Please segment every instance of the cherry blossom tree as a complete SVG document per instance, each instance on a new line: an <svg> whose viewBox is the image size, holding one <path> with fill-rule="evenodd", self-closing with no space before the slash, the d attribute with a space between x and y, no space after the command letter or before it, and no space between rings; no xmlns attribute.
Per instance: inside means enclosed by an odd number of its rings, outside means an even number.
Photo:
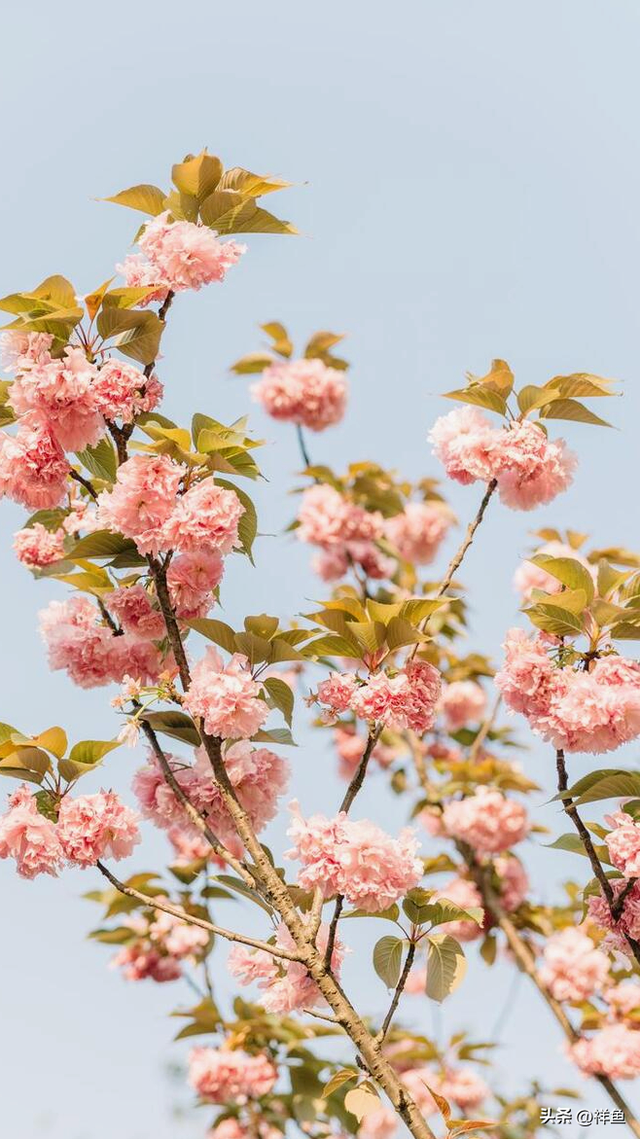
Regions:
<svg viewBox="0 0 640 1139"><path fill-rule="evenodd" d="M259 566L258 520L247 486L261 475L247 418L229 425L198 411L187 428L162 415L163 386L172 382L157 363L174 302L243 270L244 235L297 232L257 202L288 183L232 166L205 151L173 166L170 192L142 183L106 199L145 215L133 253L116 266L116 275L84 297L61 275L0 300L10 319L1 338L7 378L0 388L0 492L30 512L14 540L15 555L35 577L68 585L67 599L48 601L39 618L49 664L81 689L103 687L118 719L112 739L73 742L64 728L0 724L0 773L16 781L0 823L0 852L24 879L87 868L104 881L89 895L105 912L93 939L116 948L111 963L127 981L181 982L197 995L178 1038L198 1037L188 1059L188 1082L204 1108L211 1139L277 1139L282 1133L386 1139L405 1127L417 1139L484 1131L502 1139L532 1137L564 1090L533 1084L514 1099L502 1095L500 1064L487 1059L493 1042L456 1033L444 1046L405 1025L412 999L440 1002L464 982L468 954L521 971L549 1009L578 1073L598 1083L637 1137L640 1127L621 1087L640 1072L640 773L627 767L568 771L567 756L598 757L640 736L640 667L623 649L640 635L640 557L626 548L589 549L587 535L544 529L514 578L524 606L519 624L506 632L499 670L483 654L464 650L468 598L458 574L488 510L528 510L550 503L579 476L578 458L556 434L556 420L606 427L590 403L613 394L613 381L581 372L515 390L512 370L501 360L446 395L460 405L431 424L424 477L415 485L375 461L354 461L340 473L311 461L309 439L344 419L348 405L347 362L335 352L343 337L319 330L298 353L281 322L262 324L268 344L233 364L278 435L294 426L300 445L296 508L287 540L309 544L324 601L305 614L250 614L236 630L215 613L240 556ZM538 788L521 767L519 747L529 729L547 744L568 829L552 846L583 855L589 872L557 904L542 903L519 855L541 830L526 801ZM303 716L333 748L345 792L330 817L289 799L291 726ZM380 926L372 961L357 961L390 995L380 1022L351 997L345 964L355 920ZM470 521L448 563L436 567L458 524L437 479L440 464L446 477L469 487ZM375 781L381 809L391 797L404 808L408 825L396 834L360 814L358 797L365 781ZM132 780L131 806L108 786L122 745L146 751ZM142 839L151 826L167 836L167 867L142 870ZM615 801L603 824L584 820L583 806ZM218 911L233 896L243 903L236 923L222 925ZM226 982L214 982L210 956L225 947ZM101 789L83 795L80 781L100 768ZM274 852L259 837L270 822L279 838Z"/></svg>

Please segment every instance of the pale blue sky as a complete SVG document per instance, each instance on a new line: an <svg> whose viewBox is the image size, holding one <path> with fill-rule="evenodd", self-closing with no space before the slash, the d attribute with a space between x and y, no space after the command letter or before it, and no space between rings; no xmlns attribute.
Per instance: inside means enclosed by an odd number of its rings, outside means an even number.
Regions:
<svg viewBox="0 0 640 1139"><path fill-rule="evenodd" d="M636 510L638 393L637 283L640 239L638 125L640 11L634 1L540 0L534 5L500 0L402 0L391 7L376 0L224 4L213 2L90 5L64 0L9 9L3 16L3 200L0 208L1 292L28 287L50 272L65 272L84 293L109 276L137 228L134 215L94 200L140 180L165 183L170 163L205 144L231 164L282 174L298 185L273 201L306 235L300 238L249 238L250 251L223 288L213 287L174 305L161 368L169 412L201 410L228 421L249 409L246 382L226 377L228 362L258 346L257 323L283 319L300 339L322 326L349 332L345 353L353 362L350 414L340 429L312 441L313 456L337 465L372 456L412 477L438 473L424 438L432 419L446 407L436 394L458 385L466 368L481 373L494 355L508 359L521 383L537 383L563 371L588 370L626 379L625 399L609 409L622 433L576 427L567 431L582 460L575 487L549 509L527 516L494 509L463 573L474 585L470 644L496 653L517 608L509 582L532 528L549 523L589 530L598 544L638 544ZM177 1055L166 1013L188 995L172 987L128 986L106 968L108 952L83 940L94 914L78 895L98 884L90 873L25 884L0 863L3 900L0 946L0 1085L6 1134L18 1139L194 1139L205 1131L207 1112L172 1120L174 1093L164 1069ZM76 738L111 735L113 722L104 692L76 693L61 674L49 675L35 628L37 611L54 591L33 582L8 551L22 512L4 503L0 513L4 603L0 717L30 730L61 721ZM319 591L308 570L308 553L292 539L263 539L257 550L259 570L235 562L223 593L230 620L247 610L294 613ZM559 1036L522 984L499 1051L503 1084L514 1089L532 1074L567 1083L571 1073L558 1054ZM293 436L252 408L252 424L270 440L261 460L270 482L257 491L263 531L274 533L291 518L292 501L284 496L298 462ZM503 1005L509 973L479 969L443 1012L447 1032L462 1026L486 1034ZM293 786L306 807L333 809L340 794L325 744L301 732ZM583 864L528 848L544 896L563 872L581 874ZM363 795L362 811L388 823L391 809L379 781ZM125 788L137 757L122 751L107 766L114 785ZM535 746L523 759L532 776L548 784L548 755ZM476 508L475 490L458 488L451 497L462 520ZM135 865L157 864L163 847L151 834ZM386 993L373 981L366 1000L381 1011ZM427 1002L412 1006L417 1023L431 1030ZM346 981L363 995L355 954ZM548 807L538 815L557 828L556 811Z"/></svg>

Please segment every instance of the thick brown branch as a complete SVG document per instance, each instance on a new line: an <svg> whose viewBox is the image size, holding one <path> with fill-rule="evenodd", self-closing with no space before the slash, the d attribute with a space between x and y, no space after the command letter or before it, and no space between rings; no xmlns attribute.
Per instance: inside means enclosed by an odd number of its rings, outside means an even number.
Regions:
<svg viewBox="0 0 640 1139"><path fill-rule="evenodd" d="M179 907L158 898L150 896L121 882L102 862L98 861L96 865L105 878L122 894L135 899L150 907L172 915L188 924L197 926L228 941L240 943L268 953L275 957L299 963L302 959L299 954L270 943L254 939L233 931L228 930L213 924L207 920L188 913Z"/></svg>
<svg viewBox="0 0 640 1139"><path fill-rule="evenodd" d="M616 901L616 897L610 881L607 877L594 846L591 835L581 818L577 809L570 796L561 794L568 790L569 784L564 752L561 748L556 750L556 765L558 781L558 789L564 810L571 820L579 836L610 912L616 924L620 916ZM640 943L621 931L626 940L637 963L640 964Z"/></svg>

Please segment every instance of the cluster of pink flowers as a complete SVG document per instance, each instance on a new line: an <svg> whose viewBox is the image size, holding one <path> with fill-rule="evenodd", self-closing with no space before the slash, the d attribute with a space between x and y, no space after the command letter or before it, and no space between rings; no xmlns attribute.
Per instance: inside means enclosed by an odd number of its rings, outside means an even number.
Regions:
<svg viewBox="0 0 640 1139"><path fill-rule="evenodd" d="M14 536L13 547L18 560L30 568L42 568L64 558L64 544L65 532L61 527L54 531L49 531L40 523L36 522L31 526L17 531Z"/></svg>
<svg viewBox="0 0 640 1139"><path fill-rule="evenodd" d="M529 510L551 501L570 485L577 460L562 441L550 442L542 429L530 421L512 422L507 429L495 429L476 408L465 406L439 418L434 425L429 437L436 455L443 464L449 477L465 485L478 480L488 483L495 479L501 500L514 509Z"/></svg>
<svg viewBox="0 0 640 1139"><path fill-rule="evenodd" d="M535 732L554 746L570 752L584 752L598 754L612 750L640 735L640 665L620 656L612 655L596 660L589 672L555 667L548 654L543 637L529 638L521 629L510 629L505 644L505 663L495 679L509 709L524 714Z"/></svg>
<svg viewBox="0 0 640 1139"><path fill-rule="evenodd" d="M334 741L339 759L339 773L343 778L350 779L358 766L363 755L366 745L366 740L363 736L358 734L354 725L347 723L339 723L334 730ZM395 752L393 748L378 740L371 753L371 757L381 768L387 768L393 761L395 757Z"/></svg>
<svg viewBox="0 0 640 1139"><path fill-rule="evenodd" d="M223 1048L197 1047L189 1054L189 1082L202 1099L213 1103L228 1104L242 1104L268 1094L274 1087L277 1077L277 1071L273 1063L266 1054L249 1055L242 1051Z"/></svg>
<svg viewBox="0 0 640 1139"><path fill-rule="evenodd" d="M597 1075L606 1076L614 1080L636 1078L640 1073L640 1032L621 1023L604 1026L590 1038L583 1038L579 1040L568 1049L569 1055L585 1075Z"/></svg>
<svg viewBox="0 0 640 1139"><path fill-rule="evenodd" d="M139 414L152 411L159 403L163 395L163 387L155 374L147 378L141 370L130 364L114 358L108 358L97 372L93 384L93 397L97 407L105 419L110 421L119 420L126 424L132 423Z"/></svg>
<svg viewBox="0 0 640 1139"><path fill-rule="evenodd" d="M514 588L521 596L523 602L529 602L533 589L539 589L551 594L559 593L562 588L562 583L541 567L530 561L524 561L515 572L513 582ZM589 571L595 581L597 574L597 569L577 551L568 545L558 541L552 541L542 546L536 553L555 558L567 558L578 562Z"/></svg>
<svg viewBox="0 0 640 1139"><path fill-rule="evenodd" d="M125 944L111 960L110 967L120 969L127 980L138 981L149 979L162 984L182 977L182 963L195 963L209 943L210 936L207 931L162 910L155 910L151 920L138 915L123 918L123 925L131 927L132 939Z"/></svg>
<svg viewBox="0 0 640 1139"><path fill-rule="evenodd" d="M183 700L183 707L194 716L202 718L205 731L211 735L225 739L245 739L254 735L261 727L269 714L269 707L260 697L261 685L253 680L248 660L240 654L235 654L225 667L216 648L210 647L201 661L193 668L191 685Z"/></svg>
<svg viewBox="0 0 640 1139"><path fill-rule="evenodd" d="M621 982L608 988L605 993L604 997L611 1012L616 1019L623 1019L631 1017L640 1010L640 986L637 981L631 979L627 982Z"/></svg>
<svg viewBox="0 0 640 1139"><path fill-rule="evenodd" d="M298 875L298 883L305 889L321 888L324 898L342 894L354 905L371 913L385 909L418 883L422 876L423 866L417 855L417 842L412 830L404 829L398 838L394 839L369 820L352 821L341 811L333 820L317 813L306 820L302 818L297 803L292 803L293 819L287 833L295 845L284 856L300 861L303 868Z"/></svg>
<svg viewBox="0 0 640 1139"><path fill-rule="evenodd" d="M247 247L232 240L221 243L216 232L205 226L186 221L172 221L169 211L165 211L147 223L137 242L144 256L130 255L117 267L130 287L157 285L157 290L145 298L146 303L163 300L169 291L175 292L190 289L198 290L205 285L223 280L229 268L235 264Z"/></svg>
<svg viewBox="0 0 640 1139"><path fill-rule="evenodd" d="M426 1115L434 1114L439 1110L429 1089L453 1103L463 1111L468 1111L478 1107L489 1096L489 1089L482 1079L469 1068L456 1068L448 1067L441 1073L425 1067L406 1070L402 1074L402 1081L412 1095L421 1111Z"/></svg>
<svg viewBox="0 0 640 1139"><path fill-rule="evenodd" d="M207 1134L206 1139L282 1139L282 1130L268 1123L265 1119L251 1120L244 1126L237 1118L231 1116L220 1120ZM273 1100L269 1105L273 1108Z"/></svg>
<svg viewBox="0 0 640 1139"><path fill-rule="evenodd" d="M445 686L440 702L440 708L444 716L445 722L449 731L455 732L469 723L479 723L485 714L487 703L486 695L481 687L473 681L466 681L455 681Z"/></svg>
<svg viewBox="0 0 640 1139"><path fill-rule="evenodd" d="M437 501L427 502L408 502L402 512L386 520L384 524L385 535L404 561L416 564L430 564L434 559L454 520L452 513L446 505Z"/></svg>
<svg viewBox="0 0 640 1139"><path fill-rule="evenodd" d="M317 701L328 709L327 719L331 720L341 713L351 710L358 718L383 724L388 728L398 730L411 729L421 734L433 726L441 687L440 672L427 662L415 659L408 662L403 670L393 677L384 672L373 673L361 684L353 673L342 674L334 673L326 680L319 684L316 697Z"/></svg>
<svg viewBox="0 0 640 1139"><path fill-rule="evenodd" d="M110 358L101 367L89 360L80 346L68 346L59 359L50 355L51 337L33 333L24 344L21 339L12 357L16 377L10 388L10 403L20 422L16 436L2 435L0 447L0 491L32 508L58 506L64 494L68 465L64 457L64 451L77 451L96 444L104 433L107 420L119 418L130 423L138 412L151 410L161 398L162 388L155 375L148 379L140 369Z"/></svg>
<svg viewBox="0 0 640 1139"><path fill-rule="evenodd" d="M250 816L254 829L259 832L275 815L279 796L286 790L289 774L289 766L283 758L264 748L253 749L247 741L240 741L226 748L224 758L226 769L239 801ZM195 764L189 765L173 756L168 757L177 782L195 807L204 814L215 835L231 849L237 843L236 832L213 777L209 760L203 749L197 749ZM176 842L180 841L174 827L184 829L188 822L183 806L167 783L155 757L150 754L148 764L137 772L134 778L133 787L143 814L174 836Z"/></svg>
<svg viewBox="0 0 640 1139"><path fill-rule="evenodd" d="M183 494L177 495L186 470L167 455L134 455L119 467L113 490L101 492L98 499L97 524L134 540L140 553L157 555L164 550L173 549L183 553L200 553L204 550L226 554L238 546L238 523L245 510L235 493L219 486L211 479L194 484Z"/></svg>
<svg viewBox="0 0 640 1139"><path fill-rule="evenodd" d="M297 539L320 547L321 553L314 563L314 568L325 581L335 580L347 573L350 563L358 563L369 577L380 580L393 575L396 562L382 553L375 542L384 535L384 520L380 511L369 511L352 501L328 484L317 484L304 491L298 516Z"/></svg>
<svg viewBox="0 0 640 1139"><path fill-rule="evenodd" d="M220 585L224 572L224 561L218 549L202 549L182 554L172 559L167 574L167 582L171 601L177 617L182 620L192 620L206 615L213 603L213 592Z"/></svg>
<svg viewBox="0 0 640 1139"><path fill-rule="evenodd" d="M47 509L59 506L65 499L69 466L62 448L47 424L30 414L23 417L15 436L0 431L0 497L6 496L32 510Z"/></svg>
<svg viewBox="0 0 640 1139"><path fill-rule="evenodd" d="M315 1007L324 1002L321 993L304 966L299 962L275 958L265 950L255 950L237 943L233 948L228 959L228 966L231 973L244 986L257 981L262 994L261 1003L268 1012L280 1015ZM336 937L332 954L331 967L334 977L338 978L346 949ZM276 934L275 944L283 949L294 950L295 944L285 925L280 922ZM317 947L323 954L327 949L329 929L324 922L320 927L316 940Z"/></svg>
<svg viewBox="0 0 640 1139"><path fill-rule="evenodd" d="M588 898L588 915L599 928L609 931L603 943L603 948L617 950L629 956L631 951L626 938L640 939L640 883L635 883L625 895L622 912L617 920L613 919L608 901L602 895L592 896ZM622 880L615 880L611 884L615 898L629 885Z"/></svg>
<svg viewBox="0 0 640 1139"><path fill-rule="evenodd" d="M65 670L74 683L83 688L95 687L111 682L121 682L127 674L132 674L147 683L156 680L165 663L155 645L149 640L141 639L138 631L116 635L102 619L98 610L86 596L75 595L65 601L52 601L40 614L40 631L47 647L49 664L52 670Z"/></svg>
<svg viewBox="0 0 640 1139"><path fill-rule="evenodd" d="M112 857L117 860L127 857L139 840L137 813L124 805L113 792L104 792L73 798L67 795L61 800L57 823L39 812L37 800L23 783L9 798L9 809L0 819L0 858L14 857L19 876L31 879L42 873L54 875L67 863L83 868L96 863L101 857Z"/></svg>
<svg viewBox="0 0 640 1139"><path fill-rule="evenodd" d="M274 363L265 369L259 382L251 386L252 395L274 419L294 423L317 432L340 422L344 414L347 395L347 384L343 372L326 365L320 360L303 358L295 361Z"/></svg>
<svg viewBox="0 0 640 1139"><path fill-rule="evenodd" d="M608 978L609 972L609 960L607 954L595 947L591 938L577 928L569 927L552 935L545 944L543 952L543 963L539 971L539 978L556 1000L582 1001L601 991Z"/></svg>
<svg viewBox="0 0 640 1139"><path fill-rule="evenodd" d="M613 866L627 879L640 877L640 827L629 814L621 809L612 816L608 816L606 820L613 829L605 838Z"/></svg>
<svg viewBox="0 0 640 1139"><path fill-rule="evenodd" d="M477 854L499 854L523 840L529 832L530 826L524 805L504 796L500 791L480 786L474 794L459 800L449 802L444 808L440 822L440 833L468 843Z"/></svg>

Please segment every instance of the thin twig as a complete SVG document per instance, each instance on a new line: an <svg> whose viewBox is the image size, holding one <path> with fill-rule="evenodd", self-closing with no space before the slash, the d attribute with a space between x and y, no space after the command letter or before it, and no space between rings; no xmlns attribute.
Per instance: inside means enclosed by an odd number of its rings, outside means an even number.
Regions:
<svg viewBox="0 0 640 1139"><path fill-rule="evenodd" d="M228 941L240 943L268 953L275 957L299 963L302 959L299 953L288 950L274 944L250 938L244 935L220 927L206 920L188 913L180 908L158 898L147 895L140 891L121 882L99 859L96 864L99 870L118 891L124 895L131 897L152 908L169 914L183 921L188 924L197 926Z"/></svg>
<svg viewBox="0 0 640 1139"><path fill-rule="evenodd" d="M296 424L296 432L301 455L306 468L312 467L312 462L309 454L307 448L303 430L300 424Z"/></svg>
<svg viewBox="0 0 640 1139"><path fill-rule="evenodd" d="M453 556L450 562L443 579L436 594L437 599L442 597L449 587L467 552L473 541L476 532L483 519L486 509L497 485L497 481L494 479L489 482L477 513L472 522L468 525L463 542Z"/></svg>
<svg viewBox="0 0 640 1139"><path fill-rule="evenodd" d="M563 749L556 749L556 765L558 780L558 788L564 810L571 820L579 836L610 912L614 922L618 922L619 914L616 909L616 898L610 881L607 877L596 851L591 836L570 796L562 794L568 790L568 776ZM640 964L640 943L621 930L631 950L636 961Z"/></svg>
<svg viewBox="0 0 640 1139"><path fill-rule="evenodd" d="M94 501L97 501L98 495L91 483L88 479L72 468L69 473L71 478L82 486L87 491Z"/></svg>
<svg viewBox="0 0 640 1139"><path fill-rule="evenodd" d="M403 992L415 957L416 947L414 942L410 942L404 966L397 985L394 994L391 1004L376 1040L379 1045L382 1045L391 1024Z"/></svg>

